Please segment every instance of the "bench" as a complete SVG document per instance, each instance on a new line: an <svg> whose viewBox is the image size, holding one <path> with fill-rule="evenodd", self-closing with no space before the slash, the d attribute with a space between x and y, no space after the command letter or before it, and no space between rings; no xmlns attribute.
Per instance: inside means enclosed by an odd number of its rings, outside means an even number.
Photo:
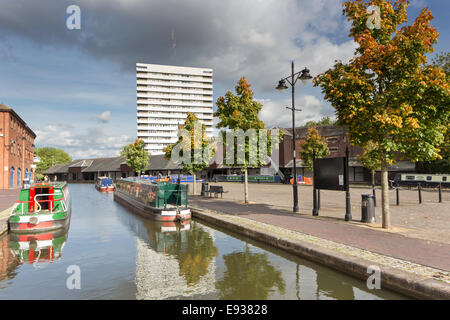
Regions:
<svg viewBox="0 0 450 320"><path fill-rule="evenodd" d="M223 193L227 193L229 191L225 191L223 190L223 186L210 186L208 192L210 197L211 197L211 193L214 193L217 198L219 193L221 194L221 198L223 198Z"/></svg>

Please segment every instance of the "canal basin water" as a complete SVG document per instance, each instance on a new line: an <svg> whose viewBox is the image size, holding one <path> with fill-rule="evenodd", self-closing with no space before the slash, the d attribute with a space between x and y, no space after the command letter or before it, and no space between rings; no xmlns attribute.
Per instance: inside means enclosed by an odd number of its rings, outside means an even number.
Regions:
<svg viewBox="0 0 450 320"><path fill-rule="evenodd" d="M37 241L28 242L26 247L15 235L10 234L0 239L0 299L284 299L404 299L405 297L387 290L369 290L364 282L322 266L288 254L284 252L194 220L184 224L168 223L164 224L144 219L135 215L114 201L112 193L100 193L91 185L72 183L69 187L72 198L72 213L70 227L66 232L51 234L40 250L35 250ZM80 269L80 289L69 289L66 282L72 274L67 272L73 265Z"/></svg>

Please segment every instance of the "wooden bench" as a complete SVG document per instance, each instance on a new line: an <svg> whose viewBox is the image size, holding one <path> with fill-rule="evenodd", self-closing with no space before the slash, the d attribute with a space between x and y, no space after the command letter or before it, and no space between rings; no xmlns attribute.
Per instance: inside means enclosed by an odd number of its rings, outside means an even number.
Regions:
<svg viewBox="0 0 450 320"><path fill-rule="evenodd" d="M223 198L223 193L227 193L229 191L224 191L223 188L223 186L210 186L208 191L210 198L211 196L211 194L214 193L216 198L217 196L218 198L218 194L221 194L221 198Z"/></svg>

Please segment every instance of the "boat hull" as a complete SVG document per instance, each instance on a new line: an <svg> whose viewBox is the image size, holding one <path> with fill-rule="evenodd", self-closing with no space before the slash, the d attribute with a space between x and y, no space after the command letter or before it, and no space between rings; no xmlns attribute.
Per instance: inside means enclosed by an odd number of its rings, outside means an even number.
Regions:
<svg viewBox="0 0 450 320"><path fill-rule="evenodd" d="M69 197L69 199L67 207L67 211L63 212L51 213L31 214L27 215L11 216L9 220L9 230L14 233L36 233L47 232L69 227L70 222L71 212L71 202ZM19 217L20 222L14 221L18 218L15 217ZM35 218L35 221L32 221L32 218Z"/></svg>
<svg viewBox="0 0 450 320"><path fill-rule="evenodd" d="M191 212L189 208L185 208L177 210L174 208L167 208L167 209L151 207L139 201L120 191L116 190L114 192L114 200L134 212L144 217L163 222L170 222L190 220L191 218Z"/></svg>
<svg viewBox="0 0 450 320"><path fill-rule="evenodd" d="M96 187L96 189L100 192L111 192L115 190L115 188L113 187Z"/></svg>

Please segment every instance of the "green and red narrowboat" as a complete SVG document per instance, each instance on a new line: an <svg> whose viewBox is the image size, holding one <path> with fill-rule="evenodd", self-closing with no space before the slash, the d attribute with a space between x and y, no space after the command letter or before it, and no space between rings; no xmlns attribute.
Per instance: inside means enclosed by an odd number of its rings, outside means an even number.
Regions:
<svg viewBox="0 0 450 320"><path fill-rule="evenodd" d="M19 199L9 219L9 227L11 232L22 233L45 232L67 227L70 221L71 207L71 200L68 186L66 182L44 182L42 183L34 183L29 188L25 188L20 191Z"/></svg>

